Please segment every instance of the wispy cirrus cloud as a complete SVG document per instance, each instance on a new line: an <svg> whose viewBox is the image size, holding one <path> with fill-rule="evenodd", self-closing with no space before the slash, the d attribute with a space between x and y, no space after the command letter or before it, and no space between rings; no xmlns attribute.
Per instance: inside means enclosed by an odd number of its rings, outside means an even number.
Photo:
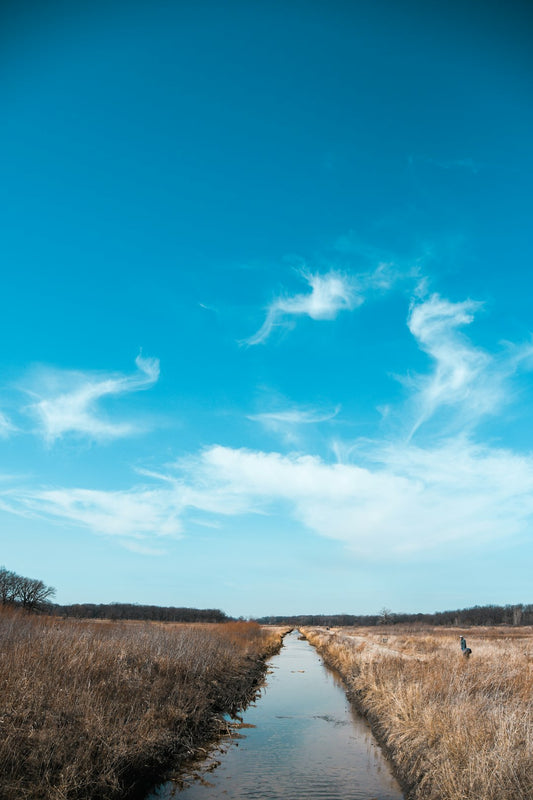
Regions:
<svg viewBox="0 0 533 800"><path fill-rule="evenodd" d="M138 426L130 422L119 422L108 419L99 404L107 397L114 397L148 388L155 384L159 377L159 360L154 358L146 358L139 355L136 359L137 372L131 375L89 373L85 372L55 370L48 368L40 370L34 378L34 387L29 393L38 399L26 408L37 422L37 430L49 444L68 434L87 437L94 440L114 439L133 434L139 431Z"/></svg>
<svg viewBox="0 0 533 800"><path fill-rule="evenodd" d="M7 438L13 433L17 431L16 427L4 413L0 411L0 438Z"/></svg>
<svg viewBox="0 0 533 800"><path fill-rule="evenodd" d="M497 412L512 399L509 381L518 369L531 363L533 356L533 348L531 341L519 346L509 346L499 352L490 353L476 346L462 333L461 329L472 324L476 313L483 309L483 303L471 299L454 303L433 293L428 299L418 300L411 305L407 326L420 347L433 360L433 367L427 374L414 377L404 382L411 388L411 405L414 410L414 421L411 428L411 437L428 420L446 409L451 416L449 421L462 429L474 426L486 416Z"/></svg>
<svg viewBox="0 0 533 800"><path fill-rule="evenodd" d="M414 381L417 416L413 427L412 434L442 406L467 404L471 412L477 417L493 408L500 396L500 390L495 380L485 380L491 361L490 356L482 350L473 346L468 339L460 334L459 329L473 322L475 312L483 306L480 302L468 300L454 304L435 293L427 300L412 305L408 320L408 327L420 346L435 362L435 369L426 376L421 376Z"/></svg>
<svg viewBox="0 0 533 800"><path fill-rule="evenodd" d="M250 345L256 345L266 341L276 326L283 324L289 319L296 316L305 315L314 320L333 320L342 310L351 310L363 302L363 298L358 294L357 285L354 279L334 271L321 274L302 271L302 275L312 290L305 294L281 296L275 299L268 308L264 323L258 331L243 343Z"/></svg>
<svg viewBox="0 0 533 800"><path fill-rule="evenodd" d="M267 426L278 425L304 425L315 424L331 420L336 417L340 410L340 405L334 409L327 411L313 408L291 407L281 410L260 413L248 415L248 419L259 422Z"/></svg>
<svg viewBox="0 0 533 800"><path fill-rule="evenodd" d="M307 427L329 422L337 416L340 410L340 405L333 409L318 408L290 405L276 410L257 413L248 415L248 419L261 425L267 430L281 436L285 443L294 447L300 443L302 429Z"/></svg>
<svg viewBox="0 0 533 800"><path fill-rule="evenodd" d="M137 473L150 481L121 490L97 490L78 487L33 488L28 486L16 486L14 477L5 478L12 484L0 491L0 509L27 518L45 518L60 524L74 526L117 539L122 545L135 552L157 555L164 552L160 544L164 538L181 539L188 511L201 512L208 517L194 520L194 524L218 526L216 520L211 519L212 515L232 516L247 513L248 505L241 492L222 485L203 486L200 481L184 479L183 468L170 468L166 472L138 468ZM156 549L149 543L155 540Z"/></svg>
<svg viewBox="0 0 533 800"><path fill-rule="evenodd" d="M156 539L167 537L180 538L182 527L180 516L183 511L183 505L178 494L159 487L135 486L128 490L120 491L110 491L75 488L8 490L3 493L3 506L5 510L30 516L44 517L85 528L94 533L117 537L131 549L147 552L147 546L140 543L147 538Z"/></svg>

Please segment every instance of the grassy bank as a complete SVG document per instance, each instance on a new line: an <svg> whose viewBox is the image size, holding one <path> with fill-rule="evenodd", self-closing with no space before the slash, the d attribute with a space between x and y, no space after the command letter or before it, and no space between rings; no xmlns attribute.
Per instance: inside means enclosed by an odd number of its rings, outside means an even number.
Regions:
<svg viewBox="0 0 533 800"><path fill-rule="evenodd" d="M280 647L281 631L267 631L254 623L229 623L213 625L90 622L38 617L4 610L0 615L0 797L4 800L101 800L134 796L139 783L157 778L168 765L174 766L193 754L197 746L217 735L223 726L222 713L235 713L252 697L265 669L264 659Z"/></svg>
<svg viewBox="0 0 533 800"><path fill-rule="evenodd" d="M422 631L369 629L336 630L305 628L303 632L328 663L341 673L357 706L369 719L378 738L385 746L410 797L414 800L533 800L533 632L531 628L475 629L465 632L472 655L468 660L461 655L458 630L429 629Z"/></svg>

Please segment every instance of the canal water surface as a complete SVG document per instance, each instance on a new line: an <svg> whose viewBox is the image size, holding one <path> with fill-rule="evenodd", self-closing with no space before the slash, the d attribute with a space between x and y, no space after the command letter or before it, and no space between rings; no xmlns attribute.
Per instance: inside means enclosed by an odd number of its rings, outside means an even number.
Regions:
<svg viewBox="0 0 533 800"><path fill-rule="evenodd" d="M206 762L203 779L191 782L182 789L170 781L162 785L146 800L165 800L178 797L182 800L214 800L221 798L240 800L391 800L400 800L403 796L366 722L352 710L337 675L325 666L313 647L294 632L285 638L281 652L270 661L270 671L266 685L257 701L247 709L243 716L244 726L237 731L227 749ZM216 759L221 763L209 772Z"/></svg>

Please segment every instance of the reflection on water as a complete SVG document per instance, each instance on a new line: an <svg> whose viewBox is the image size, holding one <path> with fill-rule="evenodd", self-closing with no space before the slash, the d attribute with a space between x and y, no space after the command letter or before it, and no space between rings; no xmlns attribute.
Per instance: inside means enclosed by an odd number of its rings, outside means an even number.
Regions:
<svg viewBox="0 0 533 800"><path fill-rule="evenodd" d="M272 659L267 685L260 698L245 712L242 725L225 753L216 755L220 762L213 771L208 771L214 760L206 762L204 778L180 790L172 782L161 785L147 800L165 800L179 796L179 800L215 800L219 798L257 800L400 800L403 796L365 721L352 711L336 675L324 667L315 650L305 641L299 640L297 632L287 636L280 654Z"/></svg>

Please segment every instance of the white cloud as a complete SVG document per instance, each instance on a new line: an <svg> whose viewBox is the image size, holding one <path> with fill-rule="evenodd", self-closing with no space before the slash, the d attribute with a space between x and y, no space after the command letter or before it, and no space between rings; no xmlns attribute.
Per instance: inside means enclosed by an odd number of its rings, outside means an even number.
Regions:
<svg viewBox="0 0 533 800"><path fill-rule="evenodd" d="M340 405L331 411L325 411L317 409L297 407L293 407L281 410L270 412L265 412L252 415L248 415L248 419L259 422L268 427L275 427L287 425L292 426L314 424L332 420L339 413Z"/></svg>
<svg viewBox="0 0 533 800"><path fill-rule="evenodd" d="M247 415L248 420L259 423L264 429L279 436L286 446L292 449L304 447L307 433L310 426L315 426L330 422L337 417L341 409L340 405L335 408L318 408L309 406L289 405L285 401L281 404L279 398L270 403L276 409Z"/></svg>
<svg viewBox="0 0 533 800"><path fill-rule="evenodd" d="M74 488L47 489L35 491L26 491L19 494L17 500L19 507L27 512L71 522L79 526L87 528L96 533L119 537L128 540L142 539L148 536L179 536L182 526L179 517L183 510L183 506L177 493L159 488L134 487L130 490L120 491L109 491ZM11 492L11 501L13 504L13 492Z"/></svg>
<svg viewBox="0 0 533 800"><path fill-rule="evenodd" d="M478 447L463 439L455 439L433 449L391 446L382 450L371 444L369 452L375 462L372 467L355 464L328 464L317 457L258 452L217 447L205 451L193 474L204 486L226 486L228 493L240 495L248 511L265 511L281 503L287 504L293 516L315 533L342 541L351 549L368 557L431 549L449 542L467 542L472 543L514 535L524 530L533 512L533 462L508 451Z"/></svg>
<svg viewBox="0 0 533 800"><path fill-rule="evenodd" d="M0 438L7 438L18 429L14 426L5 414L0 411Z"/></svg>
<svg viewBox="0 0 533 800"><path fill-rule="evenodd" d="M394 558L444 547L459 552L462 548L526 534L533 519L533 457L517 455L508 450L479 446L464 437L455 437L429 448L394 444L362 443L358 450L358 463L329 463L316 456L257 451L217 446L210 447L195 456L180 461L163 473L144 473L156 482L154 487L141 486L122 491L99 491L83 489L9 490L9 511L52 518L115 537L134 547L153 550L151 544L135 544L142 541L190 534L190 524L217 524L221 517L250 514L288 514L312 533L342 542L349 550L367 558Z"/></svg>
<svg viewBox="0 0 533 800"><path fill-rule="evenodd" d="M473 322L474 315L482 306L480 302L469 300L453 303L434 294L427 300L412 305L408 321L408 327L420 346L435 362L434 370L428 376L420 376L412 382L415 391L414 402L416 409L416 417L412 430L412 434L442 406L461 407L464 413L462 420L464 425L466 414L476 421L485 414L493 412L503 400L502 378L504 370L488 353L472 345L457 329Z"/></svg>
<svg viewBox="0 0 533 800"><path fill-rule="evenodd" d="M322 275L303 272L303 276L311 288L311 293L283 297L279 297L272 302L267 311L266 318L261 328L251 337L244 342L249 345L255 345L263 342L268 338L275 326L282 324L290 317L301 315L306 315L315 320L334 320L341 310L350 310L364 302L357 292L354 280L333 271Z"/></svg>
<svg viewBox="0 0 533 800"><path fill-rule="evenodd" d="M533 459L502 449L481 447L460 436L432 448L367 443L359 451L359 463L328 463L315 456L256 451L215 446L177 464L168 474L152 474L160 483L156 488L138 487L119 492L66 489L29 492L17 499L22 510L59 519L130 542L188 531L188 512L193 510L196 524L202 520L201 513L216 517L249 514L287 513L314 534L341 541L348 549L364 557L383 558L430 551L436 548L469 546L526 533L533 517Z"/></svg>
<svg viewBox="0 0 533 800"><path fill-rule="evenodd" d="M111 439L131 435L139 430L133 423L111 421L106 418L97 403L105 398L120 395L145 389L156 383L159 377L159 359L145 358L140 355L136 359L137 373L130 375L101 375L92 373L72 372L46 369L41 371L37 377L39 388L30 392L39 398L36 402L30 405L28 409L37 420L39 430L47 441L51 442L67 434L83 435L96 440Z"/></svg>

